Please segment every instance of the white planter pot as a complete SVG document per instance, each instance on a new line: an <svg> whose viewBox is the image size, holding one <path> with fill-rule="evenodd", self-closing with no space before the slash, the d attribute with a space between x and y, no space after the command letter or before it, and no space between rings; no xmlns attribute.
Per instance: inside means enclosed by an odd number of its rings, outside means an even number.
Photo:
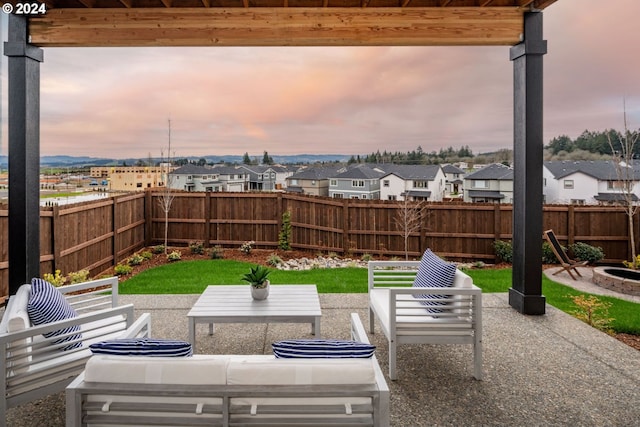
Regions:
<svg viewBox="0 0 640 427"><path fill-rule="evenodd" d="M251 295L254 300L263 300L267 298L269 294L269 288L270 284L268 280L265 282L266 286L262 288L257 288L253 286L250 286L251 290Z"/></svg>

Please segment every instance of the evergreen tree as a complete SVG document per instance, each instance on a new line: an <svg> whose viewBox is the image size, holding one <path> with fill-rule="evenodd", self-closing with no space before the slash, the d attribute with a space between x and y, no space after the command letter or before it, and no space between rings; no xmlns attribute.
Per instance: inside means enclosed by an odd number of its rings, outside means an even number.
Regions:
<svg viewBox="0 0 640 427"><path fill-rule="evenodd" d="M245 152L243 158L242 162L246 165L250 165L251 164L251 160L247 152Z"/></svg>
<svg viewBox="0 0 640 427"><path fill-rule="evenodd" d="M262 162L262 164L269 165L273 164L273 159L268 155L267 151L264 151Z"/></svg>

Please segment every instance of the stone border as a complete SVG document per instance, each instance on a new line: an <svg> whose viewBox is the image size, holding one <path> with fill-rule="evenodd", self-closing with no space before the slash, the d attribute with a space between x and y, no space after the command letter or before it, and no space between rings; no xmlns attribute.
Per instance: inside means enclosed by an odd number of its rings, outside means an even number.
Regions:
<svg viewBox="0 0 640 427"><path fill-rule="evenodd" d="M597 267L593 269L593 283L603 288L629 295L640 296L640 281L615 276L606 272L605 270L615 269L618 270L625 270L618 267Z"/></svg>

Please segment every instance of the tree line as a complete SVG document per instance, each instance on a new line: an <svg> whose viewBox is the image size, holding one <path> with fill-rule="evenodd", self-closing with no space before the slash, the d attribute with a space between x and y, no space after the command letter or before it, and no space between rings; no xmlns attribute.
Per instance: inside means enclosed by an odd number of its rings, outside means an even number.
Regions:
<svg viewBox="0 0 640 427"><path fill-rule="evenodd" d="M572 139L566 135L554 137L545 147L545 160L592 160L609 159L615 154L620 156L625 135L632 139L637 139L640 134L640 130L622 132L612 129L602 131L592 131L586 130L576 138ZM425 152L420 145L414 150L405 152L377 151L364 155L351 155L348 164L365 163L426 164L435 164L454 163L463 161L478 164L500 163L509 164L513 161L513 149L502 149L492 152L475 155L468 145L456 149L450 146L436 151ZM251 158L246 151L243 156L242 163L246 165L255 165L259 164L270 165L274 164L273 158L265 150L261 160L257 157ZM172 161L175 166L182 166L190 163L205 167L208 163L204 157L196 161L185 158L179 158ZM640 159L640 144L636 144L633 148L633 159ZM139 166L145 165L144 160L140 160L135 164Z"/></svg>
<svg viewBox="0 0 640 427"><path fill-rule="evenodd" d="M545 148L553 156L565 156L570 153L589 153L604 156L610 159L614 154L619 157L622 153L622 145L626 135L633 140L638 138L639 131L627 131L627 135L614 129L610 129L600 132L594 132L586 130L574 140L566 135L553 138ZM633 148L633 159L640 158L640 145L636 144Z"/></svg>

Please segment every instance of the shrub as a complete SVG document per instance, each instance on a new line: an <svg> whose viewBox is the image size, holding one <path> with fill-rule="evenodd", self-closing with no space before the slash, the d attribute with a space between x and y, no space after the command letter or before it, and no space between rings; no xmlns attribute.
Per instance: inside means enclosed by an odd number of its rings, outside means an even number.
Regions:
<svg viewBox="0 0 640 427"><path fill-rule="evenodd" d="M157 245L152 248L152 252L155 254L160 254L165 252L165 246L163 245Z"/></svg>
<svg viewBox="0 0 640 427"><path fill-rule="evenodd" d="M542 263L545 264L558 264L559 262L551 246L548 242L543 242L542 247ZM564 248L563 246L563 250L567 250Z"/></svg>
<svg viewBox="0 0 640 427"><path fill-rule="evenodd" d="M127 264L119 264L114 267L114 273L118 276L126 275L130 274L133 270L133 269L134 268Z"/></svg>
<svg viewBox="0 0 640 427"><path fill-rule="evenodd" d="M205 250L204 243L200 241L194 241L189 244L189 247L192 254L204 254Z"/></svg>
<svg viewBox="0 0 640 427"><path fill-rule="evenodd" d="M511 242L508 242L496 240L494 243L494 247L497 258L503 261L503 262L512 263L513 259L513 255L512 246Z"/></svg>
<svg viewBox="0 0 640 427"><path fill-rule="evenodd" d="M373 256L370 254L366 253L362 255L361 258L362 261L367 262L373 260Z"/></svg>
<svg viewBox="0 0 640 427"><path fill-rule="evenodd" d="M276 266L282 263L284 261L276 254L274 253L270 255L267 260L267 264L268 264L275 267Z"/></svg>
<svg viewBox="0 0 640 427"><path fill-rule="evenodd" d="M152 252L148 251L144 251L140 253L140 255L143 259L148 260L152 259L153 257L153 256Z"/></svg>
<svg viewBox="0 0 640 427"><path fill-rule="evenodd" d="M224 257L224 249L219 245L217 245L209 249L209 257L212 259L223 259Z"/></svg>
<svg viewBox="0 0 640 427"><path fill-rule="evenodd" d="M579 295L570 296L577 308L571 312L575 317L583 321L591 326L606 332L610 330L610 324L614 319L608 317L608 310L612 304L608 302L601 301L596 297L592 295L586 296L581 294Z"/></svg>
<svg viewBox="0 0 640 427"><path fill-rule="evenodd" d="M131 266L140 265L144 260L144 259L141 255L135 254L134 253L127 261L127 263Z"/></svg>
<svg viewBox="0 0 640 427"><path fill-rule="evenodd" d="M245 241L240 247L240 251L246 254L250 254L253 248L253 246L255 243L255 241Z"/></svg>
<svg viewBox="0 0 640 427"><path fill-rule="evenodd" d="M89 277L89 271L85 269L78 271L69 273L67 278L68 278L70 284L82 283L83 282L87 281Z"/></svg>
<svg viewBox="0 0 640 427"><path fill-rule="evenodd" d="M640 264L640 255L637 255L636 258L636 262L634 266L634 263L631 261L623 261L623 264L626 268L635 269L637 265L638 267Z"/></svg>
<svg viewBox="0 0 640 427"><path fill-rule="evenodd" d="M167 255L167 259L169 262L173 262L181 260L181 257L182 253L180 251L176 250L175 250L168 254Z"/></svg>
<svg viewBox="0 0 640 427"><path fill-rule="evenodd" d="M570 249L576 259L583 261L587 261L591 264L598 262L604 258L604 253L601 247L597 247L581 242L577 242L569 246Z"/></svg>
<svg viewBox="0 0 640 427"><path fill-rule="evenodd" d="M282 228L278 235L279 240L278 247L283 250L291 250L291 235L292 231L291 224L291 211L287 211L282 214Z"/></svg>
<svg viewBox="0 0 640 427"><path fill-rule="evenodd" d="M61 286L66 282L66 278L65 277L61 275L61 270L57 269L54 273L55 274L47 273L43 274L43 279L52 284L52 285L56 287Z"/></svg>

